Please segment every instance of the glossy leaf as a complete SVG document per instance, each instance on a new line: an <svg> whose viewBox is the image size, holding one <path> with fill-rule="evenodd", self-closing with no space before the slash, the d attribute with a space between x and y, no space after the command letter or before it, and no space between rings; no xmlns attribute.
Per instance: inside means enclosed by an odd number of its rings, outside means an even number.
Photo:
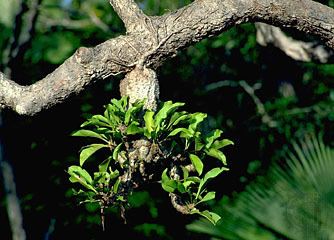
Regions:
<svg viewBox="0 0 334 240"><path fill-rule="evenodd" d="M126 126L127 125L131 122L130 121L134 115L135 114L142 109L144 105L144 101L141 101L135 104L126 111L125 116L124 122Z"/></svg>
<svg viewBox="0 0 334 240"><path fill-rule="evenodd" d="M103 144L92 144L85 147L85 148L81 150L80 155L80 166L82 166L86 160L98 150L102 148L107 147L107 145Z"/></svg>
<svg viewBox="0 0 334 240"><path fill-rule="evenodd" d="M111 157L109 157L103 161L99 166L99 172L106 172L109 166L111 159Z"/></svg>
<svg viewBox="0 0 334 240"><path fill-rule="evenodd" d="M202 191L202 189L209 179L215 178L216 177L224 171L226 171L229 169L222 167L224 168L214 168L210 170L210 171L205 174L203 179L201 179L196 196L196 198L197 200L199 196Z"/></svg>
<svg viewBox="0 0 334 240"><path fill-rule="evenodd" d="M131 135L140 134L138 133L143 133L144 129L143 131L143 128L139 127L139 123L137 122L131 122L131 124L127 127L126 132L126 134Z"/></svg>
<svg viewBox="0 0 334 240"><path fill-rule="evenodd" d="M154 128L154 122L153 118L154 112L152 111L146 111L145 116L144 114L145 128L145 136L150 139L151 137L151 133L153 132Z"/></svg>
<svg viewBox="0 0 334 240"><path fill-rule="evenodd" d="M101 183L105 185L108 185L110 180L110 174L107 172L95 172L94 175L94 182L99 183Z"/></svg>
<svg viewBox="0 0 334 240"><path fill-rule="evenodd" d="M113 151L112 158L117 161L118 159L118 155L120 151L123 144L124 143L120 143L120 145L119 143Z"/></svg>
<svg viewBox="0 0 334 240"><path fill-rule="evenodd" d="M192 134L188 129L184 128L176 128L178 129L174 129L168 136L168 137L177 135L178 134L183 134L181 133L185 134L182 136L188 136L189 138L193 135Z"/></svg>
<svg viewBox="0 0 334 240"><path fill-rule="evenodd" d="M220 137L223 132L223 131L216 129L207 136L206 136L205 140L206 144L205 146L207 149L210 148L214 141Z"/></svg>
<svg viewBox="0 0 334 240"><path fill-rule="evenodd" d="M107 140L105 136L96 132L89 130L82 129L77 131L76 130L73 134L72 132L72 136L85 137L91 137L100 139L106 142L107 142Z"/></svg>
<svg viewBox="0 0 334 240"><path fill-rule="evenodd" d="M216 225L217 223L221 218L218 214L208 211L207 210L203 211L202 212L196 209L193 209L191 212L191 214L198 214L204 217L208 220L213 224Z"/></svg>
<svg viewBox="0 0 334 240"><path fill-rule="evenodd" d="M178 185L176 181L169 178L167 174L168 169L165 169L162 174L161 179L161 183L162 187L165 191L170 192L170 193L175 191L176 188L177 190Z"/></svg>
<svg viewBox="0 0 334 240"><path fill-rule="evenodd" d="M195 169L198 173L200 175L202 174L203 168L203 163L199 157L197 155L193 154L189 154L189 157Z"/></svg>
<svg viewBox="0 0 334 240"><path fill-rule="evenodd" d="M218 150L226 146L230 145L234 145L234 142L230 140L226 139L222 139L224 140L218 140L214 141L214 144L213 142L212 147Z"/></svg>
<svg viewBox="0 0 334 240"><path fill-rule="evenodd" d="M93 180L92 179L88 172L84 169L83 169L79 166L71 166L68 168L68 172L70 176L69 180L73 183L79 183L86 188L96 193L98 193L97 192L92 185Z"/></svg>
<svg viewBox="0 0 334 240"><path fill-rule="evenodd" d="M118 192L118 189L121 182L120 178L118 178L113 186L113 192L116 193Z"/></svg>
<svg viewBox="0 0 334 240"><path fill-rule="evenodd" d="M110 172L110 178L113 179L117 178L119 175L119 171L117 169L114 171L111 170L111 168L109 168Z"/></svg>
<svg viewBox="0 0 334 240"><path fill-rule="evenodd" d="M173 115L171 117L167 126L167 129L169 129L173 126L175 126L180 123L188 119L189 118L189 114L185 111L180 111L182 112L177 112L173 113Z"/></svg>
<svg viewBox="0 0 334 240"><path fill-rule="evenodd" d="M155 120L155 124L157 128L157 131L159 131L159 128L163 128L163 126L161 126L162 122L168 117L168 115L174 111L179 107L184 105L184 103L178 103L180 102L172 103L172 101L166 101L168 102L164 102L163 106L157 113L154 120Z"/></svg>
<svg viewBox="0 0 334 240"><path fill-rule="evenodd" d="M207 114L201 113L194 113L192 114L191 115L189 129L190 130L194 132L197 128L199 123L201 123L207 116Z"/></svg>
<svg viewBox="0 0 334 240"><path fill-rule="evenodd" d="M227 164L226 159L226 155L225 157L224 153L219 150L212 148L210 149L206 151L205 151L208 155L217 159L221 161L223 161L221 162L225 165Z"/></svg>
<svg viewBox="0 0 334 240"><path fill-rule="evenodd" d="M197 203L197 204L208 201L215 199L215 192L211 191L213 192L209 192L198 202Z"/></svg>

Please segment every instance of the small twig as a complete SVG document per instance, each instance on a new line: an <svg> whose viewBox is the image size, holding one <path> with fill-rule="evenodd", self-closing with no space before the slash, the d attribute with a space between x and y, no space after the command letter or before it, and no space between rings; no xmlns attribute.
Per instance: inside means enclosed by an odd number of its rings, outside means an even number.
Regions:
<svg viewBox="0 0 334 240"><path fill-rule="evenodd" d="M210 91L216 89L220 87L227 87L225 86L232 87L236 87L240 86L252 99L256 107L258 113L261 117L262 122L269 126L271 128L273 128L277 126L277 124L267 112L264 105L257 95L255 93L256 90L260 89L261 85L261 84L257 83L252 86L251 86L245 81L241 81L223 80L225 81L221 81L207 85L205 88L206 91Z"/></svg>

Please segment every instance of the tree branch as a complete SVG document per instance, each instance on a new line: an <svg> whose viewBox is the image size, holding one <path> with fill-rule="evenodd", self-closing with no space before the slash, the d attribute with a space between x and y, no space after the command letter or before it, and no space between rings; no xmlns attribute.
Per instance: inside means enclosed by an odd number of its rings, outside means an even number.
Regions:
<svg viewBox="0 0 334 240"><path fill-rule="evenodd" d="M109 40L93 48L79 48L75 54L63 63L60 67L40 81L30 86L19 86L0 74L0 104L11 108L20 114L32 115L60 103L73 94L79 93L89 84L99 79L103 79L121 72L130 72L138 63L142 63L147 67L154 69L161 65L165 60L175 55L180 50L203 39L220 33L233 26L246 22L263 22L282 27L290 27L318 37L329 47L334 49L334 9L310 0L294 1L296 0L198 0L176 11L157 17L146 17L135 3L129 0L110 0L113 6L124 22L129 34ZM140 31L144 25L146 31Z"/></svg>
<svg viewBox="0 0 334 240"><path fill-rule="evenodd" d="M133 0L109 0L110 3L115 11L122 20L125 26L127 33L132 33L137 31L137 32L141 30L141 24L145 18L148 18Z"/></svg>
<svg viewBox="0 0 334 240"><path fill-rule="evenodd" d="M333 52L327 50L324 46L314 42L309 42L299 41L285 35L283 31L279 28L263 23L256 23L256 27L257 31L256 33L257 37L257 41L260 45L265 46L271 44L276 47L282 51L288 56L295 60L300 61L306 62L315 61L322 63L327 63L332 56L333 58Z"/></svg>

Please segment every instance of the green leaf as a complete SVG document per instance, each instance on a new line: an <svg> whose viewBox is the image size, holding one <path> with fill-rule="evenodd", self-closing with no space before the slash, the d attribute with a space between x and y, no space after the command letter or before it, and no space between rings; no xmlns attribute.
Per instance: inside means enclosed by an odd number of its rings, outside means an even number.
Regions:
<svg viewBox="0 0 334 240"><path fill-rule="evenodd" d="M110 126L110 121L108 120L109 119L101 115L95 115L91 117L91 119L96 121L97 122L103 123Z"/></svg>
<svg viewBox="0 0 334 240"><path fill-rule="evenodd" d="M172 180L165 181L161 183L163 184L161 184L163 189L167 192L170 192L171 193L175 191L176 188L177 190L178 185L176 181L171 179Z"/></svg>
<svg viewBox="0 0 334 240"><path fill-rule="evenodd" d="M169 178L167 174L168 169L165 169L162 174L161 179L161 183L162 187L165 191L170 192L170 193L175 191L176 188L177 190L178 185L176 181Z"/></svg>
<svg viewBox="0 0 334 240"><path fill-rule="evenodd" d="M201 141L200 137L196 137L198 138L195 138L195 149L196 153L197 151L201 151L203 149L204 145Z"/></svg>
<svg viewBox="0 0 334 240"><path fill-rule="evenodd" d="M193 136L193 135L188 129L184 128L176 128L178 129L174 129L168 136L168 137L173 136L174 136L180 133L180 135L183 134L182 136L185 138L189 138Z"/></svg>
<svg viewBox="0 0 334 240"><path fill-rule="evenodd" d="M88 172L84 169L83 169L79 166L71 166L68 168L68 172L70 176L69 180L73 183L79 183L86 188L96 193L98 193L97 192L92 185L93 180L92 179Z"/></svg>
<svg viewBox="0 0 334 240"><path fill-rule="evenodd" d="M190 185L195 183L192 181L184 181L183 184L184 188L187 190Z"/></svg>
<svg viewBox="0 0 334 240"><path fill-rule="evenodd" d="M108 128L112 127L112 126L108 119L105 117L101 115L95 115L82 124L81 123L81 127L85 127L89 125L97 126L102 127L108 127Z"/></svg>
<svg viewBox="0 0 334 240"><path fill-rule="evenodd" d="M123 143L119 143L121 144L118 144L114 150L112 155L113 159L117 161L118 159L118 155L121 149L121 147Z"/></svg>
<svg viewBox="0 0 334 240"><path fill-rule="evenodd" d="M111 157L108 157L108 158L104 160L100 165L99 163L99 172L106 172L110 163L111 159Z"/></svg>
<svg viewBox="0 0 334 240"><path fill-rule="evenodd" d="M131 119L131 117L139 111L142 110L142 109L144 105L144 101L139 101L136 103L126 111L125 115L125 119L124 122L127 126L128 125Z"/></svg>
<svg viewBox="0 0 334 240"><path fill-rule="evenodd" d="M134 121L127 127L126 132L126 134L131 135L140 134L138 133L143 133L144 130L142 129L144 128L138 127L139 123Z"/></svg>
<svg viewBox="0 0 334 240"><path fill-rule="evenodd" d="M213 148L209 148L211 149L205 151L208 155L217 159L221 161L223 161L221 162L225 165L227 164L226 160L226 156L219 150Z"/></svg>
<svg viewBox="0 0 334 240"><path fill-rule="evenodd" d="M85 147L85 148L81 150L80 155L80 166L82 166L87 159L98 150L102 148L107 147L107 145L103 144L92 144Z"/></svg>
<svg viewBox="0 0 334 240"><path fill-rule="evenodd" d="M161 178L162 182L167 181L171 180L170 179L168 175L167 174L168 169L166 168L162 173Z"/></svg>
<svg viewBox="0 0 334 240"><path fill-rule="evenodd" d="M100 139L106 142L108 142L106 138L103 134L100 134L96 132L89 130L82 129L77 131L76 130L73 134L72 132L72 136L85 137L91 137Z"/></svg>
<svg viewBox="0 0 334 240"><path fill-rule="evenodd" d="M127 96L123 96L120 101L121 104L123 108L123 111L124 113L127 108L128 106L128 101L129 97Z"/></svg>
<svg viewBox="0 0 334 240"><path fill-rule="evenodd" d="M118 192L118 189L121 182L121 180L122 179L118 178L113 186L113 192L116 193Z"/></svg>
<svg viewBox="0 0 334 240"><path fill-rule="evenodd" d="M181 182L177 182L177 188L178 192L182 193L186 193L187 192L185 187Z"/></svg>
<svg viewBox="0 0 334 240"><path fill-rule="evenodd" d="M209 192L198 202L197 203L197 204L208 201L215 199L215 192L211 191L213 192Z"/></svg>
<svg viewBox="0 0 334 240"><path fill-rule="evenodd" d="M114 99L111 100L111 104L115 106L120 112L125 112L125 108L127 104L127 99L124 97L123 96L120 100Z"/></svg>
<svg viewBox="0 0 334 240"><path fill-rule="evenodd" d="M188 129L192 131L193 132L195 132L198 126L198 124L202 122L207 116L207 114L201 113L194 113L190 115L190 124Z"/></svg>
<svg viewBox="0 0 334 240"><path fill-rule="evenodd" d="M150 139L152 137L151 133L153 132L154 128L154 122L153 118L154 112L149 110L147 111L146 112L144 116L145 126L145 136Z"/></svg>
<svg viewBox="0 0 334 240"><path fill-rule="evenodd" d="M114 171L111 170L111 168L109 168L110 174L110 178L113 179L117 178L119 175L119 171L117 169Z"/></svg>
<svg viewBox="0 0 334 240"><path fill-rule="evenodd" d="M205 147L208 149L209 149L214 141L215 140L219 138L223 132L223 131L217 129L213 131L210 134L205 137L205 141L206 143Z"/></svg>
<svg viewBox="0 0 334 240"><path fill-rule="evenodd" d="M162 122L168 117L168 115L174 111L179 107L184 105L184 103L182 103L178 102L173 104L172 101L167 101L166 103L165 101L162 107L157 113L154 120L155 120L155 126L157 127L157 131L159 131L161 127L162 128L164 127L160 125L163 123Z"/></svg>
<svg viewBox="0 0 334 240"><path fill-rule="evenodd" d="M194 209L189 213L194 214L198 214L204 217L208 220L214 225L218 224L217 223L221 218L218 214L211 212L207 210L201 212L197 209Z"/></svg>
<svg viewBox="0 0 334 240"><path fill-rule="evenodd" d="M200 175L202 174L203 168L203 163L199 157L197 155L193 154L189 154L189 157L195 169L198 173Z"/></svg>
<svg viewBox="0 0 334 240"><path fill-rule="evenodd" d="M187 179L189 175L189 171L183 166L181 166L183 173L183 179Z"/></svg>
<svg viewBox="0 0 334 240"><path fill-rule="evenodd" d="M170 119L168 126L167 124L167 129L170 129L171 127L176 125L185 120L189 117L189 114L185 111L181 111L183 112L177 112L173 113L173 114Z"/></svg>
<svg viewBox="0 0 334 240"><path fill-rule="evenodd" d="M222 139L224 140L218 140L214 141L214 144L213 142L212 147L218 150L226 146L230 145L234 145L234 142L230 140L226 139Z"/></svg>
<svg viewBox="0 0 334 240"><path fill-rule="evenodd" d="M101 183L105 185L108 185L110 180L110 174L107 172L95 172L94 175L94 182L99 183Z"/></svg>
<svg viewBox="0 0 334 240"><path fill-rule="evenodd" d="M190 176L192 177L189 177L185 180L193 182L194 183L199 183L201 179L200 178L195 176Z"/></svg>
<svg viewBox="0 0 334 240"><path fill-rule="evenodd" d="M197 200L199 196L202 191L203 186L207 183L208 180L216 177L224 171L230 170L229 169L222 167L224 168L214 168L210 170L210 171L205 174L203 179L201 179L196 196L196 198Z"/></svg>

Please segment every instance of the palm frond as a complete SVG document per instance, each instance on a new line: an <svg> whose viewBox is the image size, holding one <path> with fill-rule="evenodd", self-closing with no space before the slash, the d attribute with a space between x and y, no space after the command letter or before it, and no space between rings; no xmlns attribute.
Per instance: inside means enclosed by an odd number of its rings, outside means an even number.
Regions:
<svg viewBox="0 0 334 240"><path fill-rule="evenodd" d="M204 233L216 238L235 240L262 240L291 239L295 240L316 239L334 239L334 149L325 145L321 137L310 136L301 141L292 143L292 149L286 153L286 160L279 163L274 163L265 176L258 177L255 181L249 184L244 191L240 193L232 200L226 200L222 201L218 211L223 218L218 225L212 226L202 219L187 226L188 230Z"/></svg>

